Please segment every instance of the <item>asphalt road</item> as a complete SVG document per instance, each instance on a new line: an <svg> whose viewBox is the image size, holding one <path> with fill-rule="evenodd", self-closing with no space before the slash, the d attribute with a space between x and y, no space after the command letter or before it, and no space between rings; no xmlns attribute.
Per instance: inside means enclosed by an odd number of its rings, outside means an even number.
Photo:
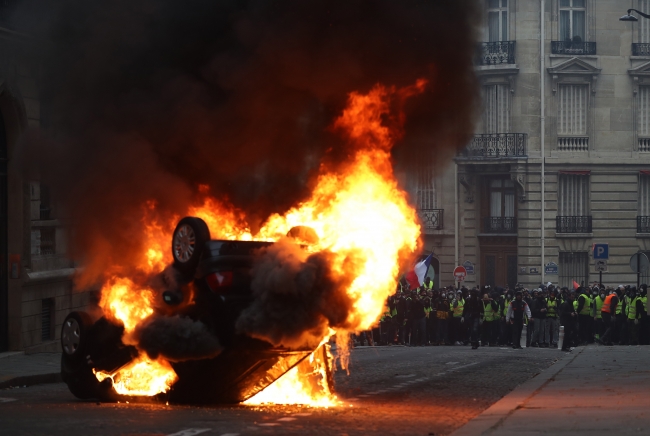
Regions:
<svg viewBox="0 0 650 436"><path fill-rule="evenodd" d="M467 346L445 347L378 347L358 348L352 351L350 376L339 370L335 376L337 394L346 406L327 409L316 409L295 406L269 407L228 406L207 406L203 407L157 404L137 404L84 402L74 398L63 384L49 384L16 389L0 390L0 430L5 435L179 435L264 435L268 434L353 435L446 435L466 423L520 384L554 363L562 353L555 349L531 349L481 348L473 351Z"/></svg>

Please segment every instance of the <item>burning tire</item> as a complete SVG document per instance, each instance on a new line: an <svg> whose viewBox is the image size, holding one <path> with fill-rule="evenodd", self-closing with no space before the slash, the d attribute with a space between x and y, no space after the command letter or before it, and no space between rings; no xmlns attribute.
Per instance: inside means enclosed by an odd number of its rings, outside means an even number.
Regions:
<svg viewBox="0 0 650 436"><path fill-rule="evenodd" d="M187 277L193 277L201 256L205 243L210 240L210 233L207 224L202 219L195 217L186 217L180 220L173 233L172 240L172 253L174 261L174 267Z"/></svg>

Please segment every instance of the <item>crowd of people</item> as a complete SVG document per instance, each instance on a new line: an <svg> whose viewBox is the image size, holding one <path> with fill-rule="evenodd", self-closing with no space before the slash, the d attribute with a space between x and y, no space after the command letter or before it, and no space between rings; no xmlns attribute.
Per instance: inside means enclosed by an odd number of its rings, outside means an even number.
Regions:
<svg viewBox="0 0 650 436"><path fill-rule="evenodd" d="M575 289L553 286L550 282L531 290L518 285L513 289L508 287L454 288L433 289L433 282L427 277L420 288L410 289L407 282L401 281L396 293L388 298L385 312L377 328L357 336L358 344L398 344L410 346L441 345L472 345L473 350L481 346L509 346L521 348L523 326L527 326L525 344L529 347L557 347L562 326L564 333L562 348L566 352L578 345L597 343L603 345L650 345L650 321L647 303L647 285L608 287L596 284L592 286L580 286Z"/></svg>

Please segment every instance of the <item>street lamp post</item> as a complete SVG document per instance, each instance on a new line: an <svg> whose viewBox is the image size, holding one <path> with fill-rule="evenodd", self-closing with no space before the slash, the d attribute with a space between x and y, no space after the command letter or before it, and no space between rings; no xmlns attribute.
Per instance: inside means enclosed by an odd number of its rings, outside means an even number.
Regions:
<svg viewBox="0 0 650 436"><path fill-rule="evenodd" d="M624 21L635 22L639 20L636 16L632 15L631 14L632 11L636 12L636 13L645 18L650 19L650 15L635 9L627 9L627 14L619 18L620 21Z"/></svg>

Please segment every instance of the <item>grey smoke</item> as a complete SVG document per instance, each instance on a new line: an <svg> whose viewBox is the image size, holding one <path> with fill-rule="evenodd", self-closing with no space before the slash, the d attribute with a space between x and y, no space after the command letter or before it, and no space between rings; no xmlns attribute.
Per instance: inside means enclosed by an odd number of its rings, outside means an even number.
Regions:
<svg viewBox="0 0 650 436"><path fill-rule="evenodd" d="M348 321L353 302L346 291L354 278L353 270L358 264L360 258L351 252L343 266L349 270L343 277L337 277L332 273L333 253L325 251L309 255L299 246L287 239L283 239L258 253L252 271L252 288L255 301L238 318L236 325L238 331L269 342L276 346L282 346L292 349L315 348L328 332L328 327L351 328Z"/></svg>
<svg viewBox="0 0 650 436"><path fill-rule="evenodd" d="M146 352L149 357L153 359L161 357L173 362L216 357L223 349L217 337L209 331L202 322L179 316L170 317L153 315L142 322L135 329L132 337L137 341L139 349Z"/></svg>

